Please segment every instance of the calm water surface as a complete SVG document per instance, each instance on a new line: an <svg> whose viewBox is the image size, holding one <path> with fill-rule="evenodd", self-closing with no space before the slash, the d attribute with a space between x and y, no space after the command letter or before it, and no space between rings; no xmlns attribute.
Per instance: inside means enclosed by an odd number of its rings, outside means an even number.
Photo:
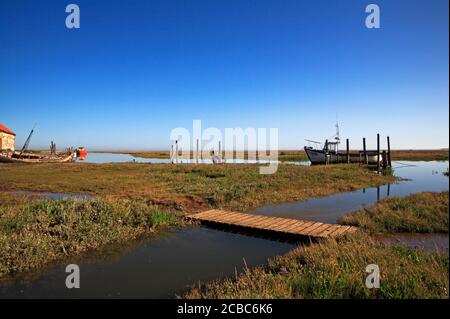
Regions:
<svg viewBox="0 0 450 319"><path fill-rule="evenodd" d="M336 223L338 218L344 214L354 211L363 207L375 204L379 200L391 196L406 196L413 193L428 191L433 192L449 191L449 178L442 174L448 170L448 162L403 162L393 162L394 174L402 179L407 179L395 183L373 188L364 189L351 192L342 193L322 198L313 198L305 201L278 205L270 205L257 208L254 212L258 214L303 219L331 223Z"/></svg>
<svg viewBox="0 0 450 319"><path fill-rule="evenodd" d="M148 158L134 157L128 154L99 153L92 152L88 154L86 159L78 162L83 163L125 163L129 162L146 163L163 164L167 164L171 163L171 160L166 158ZM268 163L271 161L263 160L255 160L233 159L226 159L224 163L245 164L255 164L259 163L263 164ZM182 160L180 158L179 162L188 164L189 163L196 163L196 159L192 159ZM205 164L211 164L213 163L211 159L204 159L199 162ZM290 162L290 164L309 164L309 162Z"/></svg>

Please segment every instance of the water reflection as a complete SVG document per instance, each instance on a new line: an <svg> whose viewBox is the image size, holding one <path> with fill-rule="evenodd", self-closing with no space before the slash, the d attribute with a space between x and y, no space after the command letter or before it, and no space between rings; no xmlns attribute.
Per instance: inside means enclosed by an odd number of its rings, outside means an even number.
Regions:
<svg viewBox="0 0 450 319"><path fill-rule="evenodd" d="M448 161L446 162L393 162L394 166L394 174L401 178L398 182L377 187L350 192L342 193L321 198L314 198L304 201L279 205L270 205L258 208L253 212L260 214L274 216L296 218L331 223L336 223L339 217L345 214L359 209L363 207L372 205L386 197L393 196L406 196L414 193L427 191L434 192L449 191L449 178L442 174L448 170Z"/></svg>
<svg viewBox="0 0 450 319"><path fill-rule="evenodd" d="M67 260L65 264L76 263L80 266L81 278L81 288L68 290L65 286L65 265L56 266L44 275L30 282L21 281L0 286L0 298L107 298L115 297L138 298L171 298L199 281L209 281L219 277L232 275L236 271L240 271L245 263L250 267L262 264L271 256L284 254L296 245L286 243L257 238L211 229L197 227L178 230L157 240L148 240L141 243L130 252L125 253L121 258L116 258L109 262L104 260L99 262L72 260Z"/></svg>

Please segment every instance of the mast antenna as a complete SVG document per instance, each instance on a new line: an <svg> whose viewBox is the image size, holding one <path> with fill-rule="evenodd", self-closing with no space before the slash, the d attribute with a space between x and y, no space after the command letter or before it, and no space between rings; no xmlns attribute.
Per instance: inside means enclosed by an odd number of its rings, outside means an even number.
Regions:
<svg viewBox="0 0 450 319"><path fill-rule="evenodd" d="M340 141L340 135L339 128L338 117L336 114L336 135L335 139L338 141Z"/></svg>

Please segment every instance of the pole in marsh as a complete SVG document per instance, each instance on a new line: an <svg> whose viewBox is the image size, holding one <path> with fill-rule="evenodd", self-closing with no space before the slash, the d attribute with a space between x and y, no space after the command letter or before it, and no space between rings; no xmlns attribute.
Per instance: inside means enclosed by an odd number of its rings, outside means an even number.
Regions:
<svg viewBox="0 0 450 319"><path fill-rule="evenodd" d="M349 146L349 140L347 137L346 142L346 159L348 164L350 163L350 159Z"/></svg>
<svg viewBox="0 0 450 319"><path fill-rule="evenodd" d="M380 135L378 132L377 137L377 169L379 173L380 171Z"/></svg>
<svg viewBox="0 0 450 319"><path fill-rule="evenodd" d="M382 154L383 168L386 168L388 166L387 153L385 149L384 151L383 149Z"/></svg>
<svg viewBox="0 0 450 319"><path fill-rule="evenodd" d="M178 164L178 151L179 153L178 146L178 140L176 140L175 147L175 163Z"/></svg>
<svg viewBox="0 0 450 319"><path fill-rule="evenodd" d="M325 157L325 164L327 165L329 164L328 151L328 140L325 140L325 145L324 149Z"/></svg>
<svg viewBox="0 0 450 319"><path fill-rule="evenodd" d="M366 138L363 138L363 148L364 164L366 164L367 166L368 162L366 147Z"/></svg>
<svg viewBox="0 0 450 319"><path fill-rule="evenodd" d="M196 162L198 165L199 161L199 139L196 139Z"/></svg>
<svg viewBox="0 0 450 319"><path fill-rule="evenodd" d="M387 140L388 154L387 153L388 161L388 166L391 167L392 167L391 158L391 153L390 142L390 138L391 137L387 136Z"/></svg>

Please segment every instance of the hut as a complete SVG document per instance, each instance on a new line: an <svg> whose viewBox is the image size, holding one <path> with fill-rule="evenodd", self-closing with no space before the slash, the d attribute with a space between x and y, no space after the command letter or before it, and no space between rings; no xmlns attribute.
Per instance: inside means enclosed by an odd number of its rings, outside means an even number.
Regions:
<svg viewBox="0 0 450 319"><path fill-rule="evenodd" d="M15 138L16 134L12 131L2 124L0 122L0 151L10 151L14 152L15 150Z"/></svg>

